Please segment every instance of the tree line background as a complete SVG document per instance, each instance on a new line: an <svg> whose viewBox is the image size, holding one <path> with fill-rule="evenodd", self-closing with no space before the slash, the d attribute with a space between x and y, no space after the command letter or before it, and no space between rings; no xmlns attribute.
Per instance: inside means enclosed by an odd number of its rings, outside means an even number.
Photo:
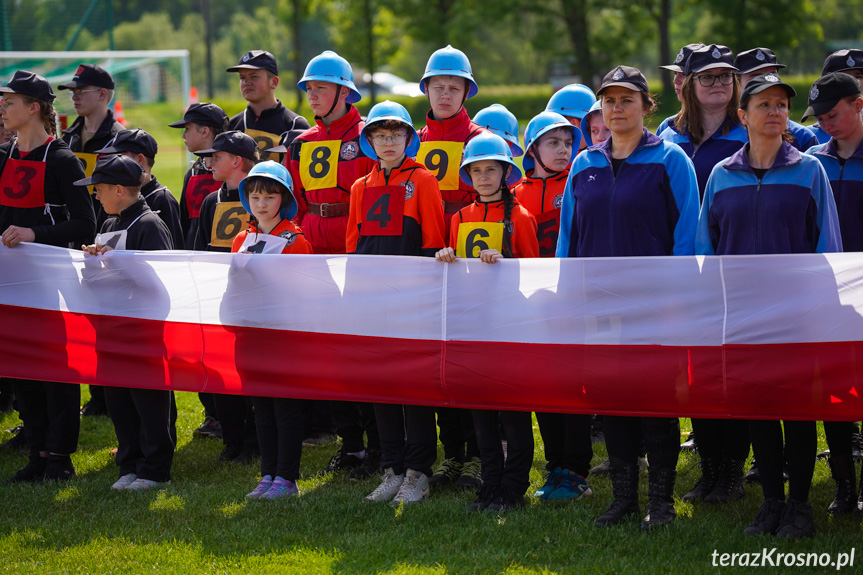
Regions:
<svg viewBox="0 0 863 575"><path fill-rule="evenodd" d="M268 49L278 58L283 89L293 85L309 59L325 49L335 49L359 70L389 71L410 81L419 80L430 52L449 43L468 53L479 86L547 84L555 78L574 77L595 87L605 72L621 62L640 67L651 78L661 77L656 65L672 62L680 45L697 41L726 44L735 52L759 46L773 49L791 73L818 73L827 53L843 47L859 47L863 24L863 0L603 0L125 0L108 5L109 0L0 0L4 24L0 46L17 51L66 49L86 11L90 16L71 48L75 50L107 50L110 45L109 29L112 23L115 50L186 48L191 51L192 81L207 98L235 91L235 77L223 72L249 49ZM211 41L212 93L208 93L207 54L208 21Z"/></svg>

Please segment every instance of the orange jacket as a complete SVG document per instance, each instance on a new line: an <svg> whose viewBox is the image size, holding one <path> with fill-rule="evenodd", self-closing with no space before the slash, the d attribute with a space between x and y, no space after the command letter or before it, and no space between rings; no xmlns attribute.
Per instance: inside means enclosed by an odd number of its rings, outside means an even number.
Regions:
<svg viewBox="0 0 863 575"><path fill-rule="evenodd" d="M289 220L284 219L269 233L272 235L287 238L287 244L282 251L283 254L309 254L313 253L312 247L299 227ZM242 231L234 238L231 251L235 253L239 251L249 233L257 234L262 233L254 223L250 222L249 229Z"/></svg>
<svg viewBox="0 0 863 575"><path fill-rule="evenodd" d="M511 214L511 226L503 232L510 235L514 258L524 258L539 257L539 249L536 234L536 222L533 216L516 199ZM504 222L504 201L481 203L478 199L476 202L462 209L452 217L449 248L457 249L458 230L460 223L485 222Z"/></svg>
<svg viewBox="0 0 863 575"><path fill-rule="evenodd" d="M560 209L567 180L569 176L569 168L557 175L546 179L535 178L533 171L529 172L512 189L518 201L537 219L537 237L539 245L540 257L554 257L558 238L560 223Z"/></svg>

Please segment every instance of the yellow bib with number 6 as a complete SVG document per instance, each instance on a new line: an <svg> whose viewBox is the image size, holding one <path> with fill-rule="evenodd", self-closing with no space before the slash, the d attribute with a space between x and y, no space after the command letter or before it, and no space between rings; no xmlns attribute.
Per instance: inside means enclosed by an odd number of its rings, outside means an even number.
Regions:
<svg viewBox="0 0 863 575"><path fill-rule="evenodd" d="M504 224L500 222L473 222L469 223L459 223L456 252L457 257L470 258L478 258L481 251L488 249L494 249L500 252L502 247Z"/></svg>
<svg viewBox="0 0 863 575"><path fill-rule="evenodd" d="M231 248L234 239L239 233L247 227L249 219L249 215L240 202L220 202L216 206L212 228L210 246Z"/></svg>
<svg viewBox="0 0 863 575"><path fill-rule="evenodd" d="M270 160L278 162L279 160L279 154L275 153L265 153L264 150L278 146L280 141L280 136L267 132L258 130L248 129L244 133L256 141L259 149L260 156L262 161Z"/></svg>
<svg viewBox="0 0 863 575"><path fill-rule="evenodd" d="M301 145L299 166L301 179L303 186L306 190L316 190L336 187L338 182L337 175L339 154L342 142L338 139L333 141L305 142Z"/></svg>
<svg viewBox="0 0 863 575"><path fill-rule="evenodd" d="M440 190L445 191L458 190L460 182L459 175L459 170L464 144L460 142L436 141L421 142L417 157L417 161L426 167L438 180Z"/></svg>

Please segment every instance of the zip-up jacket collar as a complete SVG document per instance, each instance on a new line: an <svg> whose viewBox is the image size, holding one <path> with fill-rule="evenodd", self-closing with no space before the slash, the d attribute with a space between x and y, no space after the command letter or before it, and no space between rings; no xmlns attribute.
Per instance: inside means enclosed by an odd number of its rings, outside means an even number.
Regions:
<svg viewBox="0 0 863 575"><path fill-rule="evenodd" d="M800 152L789 143L783 141L778 153L771 168L789 166L800 162ZM724 167L730 170L737 170L748 171L754 173L748 158L748 152L751 144L747 142L743 147L734 154L725 162Z"/></svg>
<svg viewBox="0 0 863 575"><path fill-rule="evenodd" d="M347 132L353 127L362 121L359 111L353 106L348 103L348 112L340 118L332 122L327 126L320 117L316 116L315 120L320 129L329 136L335 139L342 139Z"/></svg>

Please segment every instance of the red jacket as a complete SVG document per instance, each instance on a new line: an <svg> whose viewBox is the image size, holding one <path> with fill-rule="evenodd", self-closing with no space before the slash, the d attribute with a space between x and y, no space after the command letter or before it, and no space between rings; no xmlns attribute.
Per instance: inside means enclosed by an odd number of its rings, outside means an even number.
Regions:
<svg viewBox="0 0 863 575"><path fill-rule="evenodd" d="M514 258L524 258L539 257L539 250L536 235L536 223L534 217L516 200L511 215L512 229L503 231L510 234L513 253ZM457 250L458 231L460 223L485 222L504 222L504 201L481 203L478 199L476 202L462 209L453 216L449 246Z"/></svg>
<svg viewBox="0 0 863 575"><path fill-rule="evenodd" d="M283 219L268 235L283 237L287 239L287 243L281 253L286 254L312 254L312 247L298 226L289 220ZM239 251L245 240L249 234L258 234L262 233L254 223L250 222L248 229L241 232L234 238L231 251L235 253Z"/></svg>
<svg viewBox="0 0 863 575"><path fill-rule="evenodd" d="M419 132L421 142L443 141L448 142L460 142L465 144L477 135L488 131L471 121L467 112L463 107L458 113L450 118L443 120L435 120L431 118L432 111L427 114L426 125ZM458 182L459 186L457 190L451 190L441 189L442 198L446 202L472 202L477 198L473 188L459 179ZM448 220L457 209L445 210ZM461 158L456 161L460 164ZM440 182L440 175L437 176Z"/></svg>
<svg viewBox="0 0 863 575"><path fill-rule="evenodd" d="M569 174L569 168L557 175L545 179L535 178L533 170L527 174L514 186L512 190L520 204L524 206L535 218L537 222L537 238L539 243L540 257L554 257L558 238L560 223L560 208L562 204L564 191Z"/></svg>
<svg viewBox="0 0 863 575"><path fill-rule="evenodd" d="M314 249L314 253L345 253L345 239L350 200L350 189L354 182L371 171L377 163L363 154L359 145L359 137L364 124L357 109L349 105L349 113L327 126L316 116L317 125L300 135L290 144L288 168L294 183L294 188L299 207L296 219ZM314 150L307 146L309 167L303 175L301 155L305 145L317 142L331 142L333 147ZM317 189L308 189L312 186L324 186Z"/></svg>

